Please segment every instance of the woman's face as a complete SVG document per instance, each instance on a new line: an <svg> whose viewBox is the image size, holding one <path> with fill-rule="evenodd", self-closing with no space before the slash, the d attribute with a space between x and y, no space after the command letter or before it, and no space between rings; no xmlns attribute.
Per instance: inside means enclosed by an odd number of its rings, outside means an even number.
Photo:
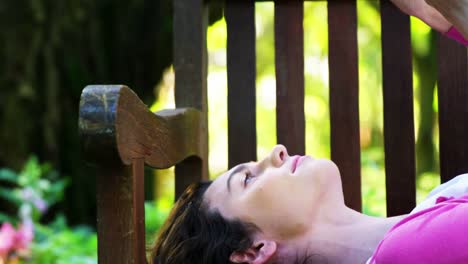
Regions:
<svg viewBox="0 0 468 264"><path fill-rule="evenodd" d="M211 185L205 193L205 198L211 209L218 209L223 216L229 219L237 218L241 220L255 224L266 235L274 239L288 239L305 232L313 225L314 221L320 220L322 209L339 204L343 205L343 197L340 176L338 169L332 161L323 159L315 159L309 156L289 156L285 147L277 144L266 158L260 161L241 164L235 167L218 177Z"/></svg>

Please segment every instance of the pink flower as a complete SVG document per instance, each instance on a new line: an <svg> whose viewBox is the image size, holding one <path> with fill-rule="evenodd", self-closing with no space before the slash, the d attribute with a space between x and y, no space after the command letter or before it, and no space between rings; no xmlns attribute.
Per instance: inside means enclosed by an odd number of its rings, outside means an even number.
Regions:
<svg viewBox="0 0 468 264"><path fill-rule="evenodd" d="M6 259L6 258L9 253L13 248L15 244L16 236L16 231L10 223L4 223L0 229L0 259Z"/></svg>
<svg viewBox="0 0 468 264"><path fill-rule="evenodd" d="M17 232L14 228L10 223L4 223L0 229L0 260L6 260L12 251L15 251L18 255L18 253L28 251L29 245L32 241L34 236L33 227L33 223L30 221L26 221L22 223Z"/></svg>
<svg viewBox="0 0 468 264"><path fill-rule="evenodd" d="M33 225L32 221L24 221L20 226L17 233L16 232L15 243L15 249L18 250L24 250L28 249L29 245L32 241L34 236Z"/></svg>

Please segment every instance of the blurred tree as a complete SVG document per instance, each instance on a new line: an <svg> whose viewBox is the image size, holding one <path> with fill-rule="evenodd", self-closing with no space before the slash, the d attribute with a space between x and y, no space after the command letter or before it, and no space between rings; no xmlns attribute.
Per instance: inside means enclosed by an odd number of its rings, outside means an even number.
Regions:
<svg viewBox="0 0 468 264"><path fill-rule="evenodd" d="M419 77L419 86L417 87L418 93L420 117L419 122L419 127L416 145L416 156L417 174L418 176L426 172L435 172L439 170L437 168L434 137L435 112L433 107L434 101L434 90L436 85L437 77L436 51L437 33L432 30L430 31L429 38L423 39L418 39L418 41L426 41L426 48L415 48L413 52L415 70Z"/></svg>
<svg viewBox="0 0 468 264"><path fill-rule="evenodd" d="M73 184L67 189L65 201L62 205L72 225L80 222L95 225L95 176L93 171L83 165L83 159L80 155L77 128L79 99L82 89L88 84L104 83L109 84L121 83L131 86L147 104L152 103L157 92L153 90L159 80L164 69L170 65L172 53L172 0L154 1L133 0L127 1L99 0L100 1L82 0L52 1L48 0L28 1L24 0L9 0L0 2L0 112L0 165L18 169L31 153L35 153L43 160L50 160L62 175L70 176Z"/></svg>

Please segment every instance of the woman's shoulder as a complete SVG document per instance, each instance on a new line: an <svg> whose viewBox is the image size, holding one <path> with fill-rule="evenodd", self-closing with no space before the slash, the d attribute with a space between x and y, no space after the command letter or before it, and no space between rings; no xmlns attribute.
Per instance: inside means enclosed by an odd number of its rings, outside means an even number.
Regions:
<svg viewBox="0 0 468 264"><path fill-rule="evenodd" d="M468 259L468 253L466 246L468 239L464 231L468 229L468 194L455 198L439 197L436 202L437 204L431 207L412 214L403 219L388 232L380 243L375 252L370 263L433 263L436 258L438 263L465 263Z"/></svg>
<svg viewBox="0 0 468 264"><path fill-rule="evenodd" d="M439 197L459 197L468 194L468 173L462 174L440 185L432 190L426 198L426 199L413 209L411 213L415 213L428 208L434 205Z"/></svg>
<svg viewBox="0 0 468 264"><path fill-rule="evenodd" d="M468 237L461 231L468 230L468 188L468 173L458 176L445 183L442 184L432 190L423 202L418 205L412 212L393 227L385 236L378 246L372 257L367 263L422 263L422 259L427 260L431 258L446 258L436 263L461 263L459 262L448 262L455 258L459 260L468 261L468 253L463 253L467 250L462 250L468 242ZM426 263L432 263L432 260L430 260ZM392 260L389 262L385 262L385 260ZM414 262L409 260L420 261Z"/></svg>

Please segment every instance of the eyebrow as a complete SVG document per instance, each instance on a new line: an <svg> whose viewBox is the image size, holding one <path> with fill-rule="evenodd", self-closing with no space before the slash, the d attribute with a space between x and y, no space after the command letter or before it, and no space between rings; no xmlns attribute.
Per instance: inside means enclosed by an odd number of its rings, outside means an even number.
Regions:
<svg viewBox="0 0 468 264"><path fill-rule="evenodd" d="M234 168L232 172L229 174L227 182L227 186L228 192L231 192L230 188L230 184L233 176L239 172L245 169L248 166L245 164L241 164L243 165L240 165Z"/></svg>

